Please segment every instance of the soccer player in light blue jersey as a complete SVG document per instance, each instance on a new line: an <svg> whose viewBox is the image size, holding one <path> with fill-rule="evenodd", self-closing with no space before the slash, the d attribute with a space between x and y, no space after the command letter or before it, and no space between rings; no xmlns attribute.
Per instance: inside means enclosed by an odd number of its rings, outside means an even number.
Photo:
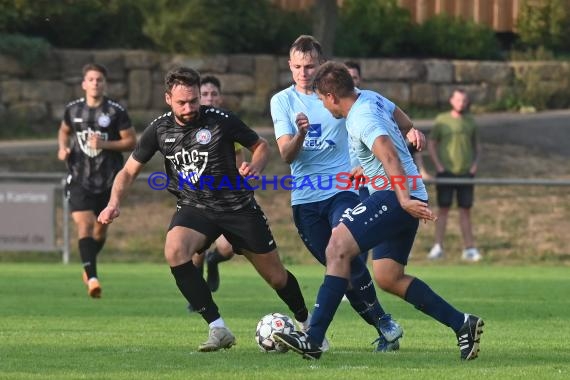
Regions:
<svg viewBox="0 0 570 380"><path fill-rule="evenodd" d="M412 247L420 220L428 221L436 219L427 203L427 193L402 136L393 117L393 104L374 91L358 91L345 65L333 61L322 65L314 75L313 85L324 106L337 119L345 118L350 141L364 170L364 175L370 179L368 186L371 195L360 204L346 212L338 225L334 228L326 250L326 274L322 285L319 290L309 330L287 334L275 333L273 338L309 359L318 359L322 354L320 344L349 284L352 260L362 251L380 245L385 249L374 251L373 263L374 277L380 288L405 300L421 311L454 330L457 336L461 359L468 360L478 357L480 337L484 323L478 316L462 313L449 304L420 279L405 274L405 266Z"/></svg>
<svg viewBox="0 0 570 380"><path fill-rule="evenodd" d="M339 222L343 214L359 203L358 194L353 190L348 190L351 167L346 129L343 120L336 120L323 105L311 88L312 75L324 60L320 44L311 36L302 35L291 45L289 62L294 84L273 96L270 103L276 138L281 156L291 166L291 174L296 179L291 195L294 220L300 236L311 254L322 264L326 264L325 250L333 229ZM369 324L377 330L378 335L376 351L393 351L399 348L398 340L402 335L402 328L385 313L377 298L372 279L362 259L355 257L350 266L350 285L346 290L346 294L354 310ZM414 129L409 136L417 140L421 138Z"/></svg>

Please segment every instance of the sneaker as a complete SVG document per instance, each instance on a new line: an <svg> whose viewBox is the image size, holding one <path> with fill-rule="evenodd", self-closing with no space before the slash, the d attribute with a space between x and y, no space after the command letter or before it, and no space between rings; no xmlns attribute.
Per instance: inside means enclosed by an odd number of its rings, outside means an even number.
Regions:
<svg viewBox="0 0 570 380"><path fill-rule="evenodd" d="M302 355L304 359L313 360L319 359L323 353L322 349L318 347L310 341L307 333L302 331L294 331L289 334L287 334L280 332L273 332L272 337L275 341L285 345L290 349Z"/></svg>
<svg viewBox="0 0 570 380"><path fill-rule="evenodd" d="M218 290L220 282L218 263L209 258L213 256L208 252L206 257L207 265L207 276L206 281L209 288L212 293Z"/></svg>
<svg viewBox="0 0 570 380"><path fill-rule="evenodd" d="M373 345L377 343L377 348L376 346L375 352L391 352L399 350L400 346L399 343L399 339L393 342L388 342L384 336L380 335L374 342L372 342Z"/></svg>
<svg viewBox="0 0 570 380"><path fill-rule="evenodd" d="M311 318L311 314L309 313L306 321L302 322L295 320L296 323L299 331L306 333L309 330ZM329 350L330 346L328 341L326 337L325 337L320 348L322 352L325 352Z"/></svg>
<svg viewBox="0 0 570 380"><path fill-rule="evenodd" d="M442 248L441 245L437 243L431 249L427 256L428 259L432 260L436 260L442 258L444 253Z"/></svg>
<svg viewBox="0 0 570 380"><path fill-rule="evenodd" d="M378 320L378 328L387 342L392 343L396 341L403 336L403 330L401 326L397 322L392 319L390 314L385 314Z"/></svg>
<svg viewBox="0 0 570 380"><path fill-rule="evenodd" d="M88 293L89 296L93 298L100 298L101 296L102 290L99 282L97 278L93 277L93 278L89 279L87 283Z"/></svg>
<svg viewBox="0 0 570 380"><path fill-rule="evenodd" d="M223 327L215 327L210 329L208 339L203 343L199 345L198 350L201 352L208 352L217 351L222 348L227 349L231 347L236 344L236 340L234 335L227 328Z"/></svg>
<svg viewBox="0 0 570 380"><path fill-rule="evenodd" d="M477 249L478 248L470 248L463 250L462 257L463 260L473 262L477 262L481 260L482 259L482 255L480 253Z"/></svg>
<svg viewBox="0 0 570 380"><path fill-rule="evenodd" d="M458 345L460 349L460 355L462 360L471 360L477 358L479 351L480 336L483 332L484 321L480 318L474 315L470 315L466 314L467 319L461 328L457 333Z"/></svg>

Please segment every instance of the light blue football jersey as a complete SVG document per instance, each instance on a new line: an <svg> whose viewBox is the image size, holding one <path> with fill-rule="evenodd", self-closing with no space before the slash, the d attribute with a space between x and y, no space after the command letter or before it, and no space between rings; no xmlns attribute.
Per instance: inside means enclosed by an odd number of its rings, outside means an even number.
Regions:
<svg viewBox="0 0 570 380"><path fill-rule="evenodd" d="M407 178L408 187L411 195L424 200L428 199L426 190L417 168L409 151L406 142L393 117L395 104L374 91L360 90L358 98L351 108L346 119L346 126L349 136L349 142L360 162L366 176L370 178L376 178L376 186L366 185L371 193L383 189L389 190L391 186L388 182L387 176L383 164L373 155L372 148L375 139L379 136L390 136L395 147Z"/></svg>
<svg viewBox="0 0 570 380"><path fill-rule="evenodd" d="M351 169L347 133L344 119L335 119L323 105L315 93L308 95L298 92L293 85L276 94L271 98L270 106L276 140L285 135L295 135L298 130L295 120L298 113L304 113L308 118L310 125L309 131L305 137L303 148L290 166L292 175L295 179L295 185L292 191L291 198L292 205L311 203L325 200L333 196L347 186L346 180ZM340 184L337 175L343 175Z"/></svg>

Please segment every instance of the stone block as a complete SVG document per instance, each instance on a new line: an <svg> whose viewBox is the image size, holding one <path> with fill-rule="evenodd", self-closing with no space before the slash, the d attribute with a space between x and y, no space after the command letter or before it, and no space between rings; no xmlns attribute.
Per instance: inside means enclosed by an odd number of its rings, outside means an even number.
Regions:
<svg viewBox="0 0 570 380"><path fill-rule="evenodd" d="M161 63L161 67L165 72L175 67L182 66L192 68L200 72L205 71L213 73L226 73L228 68L228 56L220 55L197 57L192 57L184 55L173 55L172 57L164 59Z"/></svg>
<svg viewBox="0 0 570 380"><path fill-rule="evenodd" d="M429 83L415 83L411 85L411 104L420 106L433 107L437 106L438 102L438 90L437 85Z"/></svg>
<svg viewBox="0 0 570 380"><path fill-rule="evenodd" d="M223 74L218 76L220 80L224 93L230 94L235 93L253 93L255 90L255 82L253 77L247 75L241 74Z"/></svg>
<svg viewBox="0 0 570 380"><path fill-rule="evenodd" d="M124 81L126 77L126 71L124 55L122 50L100 50L98 51L94 51L94 62L103 65L107 68L109 81Z"/></svg>
<svg viewBox="0 0 570 380"><path fill-rule="evenodd" d="M159 64L160 58L159 54L151 51L139 50L128 50L124 52L124 63L126 69L148 69L155 68Z"/></svg>
<svg viewBox="0 0 570 380"><path fill-rule="evenodd" d="M431 59L429 60L425 60L424 63L426 70L426 81L432 83L449 83L453 82L454 74L454 67L452 63L446 60L441 60Z"/></svg>
<svg viewBox="0 0 570 380"><path fill-rule="evenodd" d="M23 65L16 59L10 56L0 54L0 78L21 77L25 75L26 71Z"/></svg>
<svg viewBox="0 0 570 380"><path fill-rule="evenodd" d="M33 101L42 102L61 103L68 102L71 94L69 88L63 83L59 81L37 80L31 81L21 81L21 95L23 101Z"/></svg>
<svg viewBox="0 0 570 380"><path fill-rule="evenodd" d="M393 102L397 104L408 105L411 101L411 85L407 83L401 82L390 82L375 81L367 83L368 87L365 88L378 92Z"/></svg>
<svg viewBox="0 0 570 380"><path fill-rule="evenodd" d="M454 81L458 83L488 83L497 84L511 81L513 70L508 64L500 62L480 61L453 61L455 75L454 76Z"/></svg>
<svg viewBox="0 0 570 380"><path fill-rule="evenodd" d="M128 90L126 82L115 82L113 83L108 83L107 88L107 93L110 98L116 100L120 99L127 98L128 94Z"/></svg>
<svg viewBox="0 0 570 380"><path fill-rule="evenodd" d="M251 55L243 54L228 55L228 73L252 74L254 70L254 66L255 56Z"/></svg>
<svg viewBox="0 0 570 380"><path fill-rule="evenodd" d="M269 94L278 86L279 72L277 61L273 56L265 55L259 55L255 57L255 69L254 73L255 87L255 96L262 99L268 99Z"/></svg>
<svg viewBox="0 0 570 380"><path fill-rule="evenodd" d="M361 62L362 77L368 80L387 80L392 81L396 80L411 81L415 81L423 79L426 74L426 69L421 60L407 59L400 60L396 59L363 59Z"/></svg>
<svg viewBox="0 0 570 380"><path fill-rule="evenodd" d="M35 65L29 69L30 75L33 78L43 79L58 80L62 80L62 68L61 64L60 57L52 48L45 53L45 55L42 60L41 64Z"/></svg>
<svg viewBox="0 0 570 380"><path fill-rule="evenodd" d="M61 61L62 75L63 78L83 78L82 71L83 66L94 61L93 55L91 51L81 50L77 50L59 49L54 52L59 58L60 63Z"/></svg>
<svg viewBox="0 0 570 380"><path fill-rule="evenodd" d="M129 72L128 83L128 102L130 108L146 108L150 105L152 88L152 77L149 70L139 69L134 69Z"/></svg>
<svg viewBox="0 0 570 380"><path fill-rule="evenodd" d="M2 95L1 102L6 104L10 104L18 102L22 99L22 81L15 79L0 81L0 88L1 88L0 92Z"/></svg>
<svg viewBox="0 0 570 380"><path fill-rule="evenodd" d="M9 113L20 119L25 120L31 122L44 122L47 117L52 117L48 113L47 103L43 102L31 101L26 101L24 102L18 102L11 105L8 109Z"/></svg>

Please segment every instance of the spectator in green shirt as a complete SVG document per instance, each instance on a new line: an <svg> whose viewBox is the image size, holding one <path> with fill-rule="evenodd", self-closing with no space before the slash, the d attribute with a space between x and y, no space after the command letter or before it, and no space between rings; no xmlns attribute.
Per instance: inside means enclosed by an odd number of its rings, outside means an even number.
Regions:
<svg viewBox="0 0 570 380"><path fill-rule="evenodd" d="M437 172L437 178L473 178L477 171L480 149L477 126L468 112L469 108L469 98L466 92L456 88L450 97L451 111L436 116L434 127L430 134L428 142L428 150ZM437 201L439 209L434 244L428 255L428 259L438 259L444 256L443 242L450 208L453 202L453 197L456 193L460 224L464 245L462 256L463 260L474 262L480 261L482 257L475 245L470 214L474 196L474 186L462 184L442 184L436 186Z"/></svg>

